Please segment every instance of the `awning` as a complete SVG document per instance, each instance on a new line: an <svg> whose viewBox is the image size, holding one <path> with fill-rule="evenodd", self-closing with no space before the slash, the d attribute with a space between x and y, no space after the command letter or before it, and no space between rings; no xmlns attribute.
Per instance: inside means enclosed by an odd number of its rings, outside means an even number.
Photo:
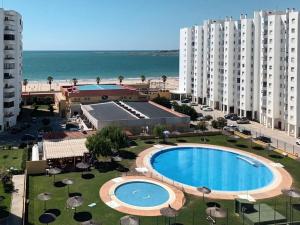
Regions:
<svg viewBox="0 0 300 225"><path fill-rule="evenodd" d="M67 158L84 156L84 154L89 152L85 145L86 138L82 139L68 139L60 140L48 141L44 141L43 145L44 155L44 159L52 159Z"/></svg>

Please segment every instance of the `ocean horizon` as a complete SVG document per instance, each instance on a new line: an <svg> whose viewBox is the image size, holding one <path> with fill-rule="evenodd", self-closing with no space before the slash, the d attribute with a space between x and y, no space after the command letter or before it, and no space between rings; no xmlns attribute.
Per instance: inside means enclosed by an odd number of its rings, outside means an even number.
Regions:
<svg viewBox="0 0 300 225"><path fill-rule="evenodd" d="M102 80L115 79L120 75L124 76L125 79L131 79L138 78L142 75L144 75L148 78L156 78L165 75L169 77L177 77L179 73L179 54L177 50L154 50L116 51L83 51L79 50L73 51L64 51L59 50L55 51L24 51L23 56L23 77L31 81L39 81L46 80L48 76L52 76L56 82L60 80L64 81L69 80L75 77L80 80L94 80L98 75Z"/></svg>

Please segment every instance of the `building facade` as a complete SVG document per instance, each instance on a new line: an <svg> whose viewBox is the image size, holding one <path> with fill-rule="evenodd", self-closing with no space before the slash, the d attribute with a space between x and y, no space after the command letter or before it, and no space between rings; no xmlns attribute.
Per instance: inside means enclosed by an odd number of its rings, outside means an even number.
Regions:
<svg viewBox="0 0 300 225"><path fill-rule="evenodd" d="M7 11L0 8L0 37L3 37L0 41L0 131L5 130L15 125L16 125L17 117L20 111L21 96L22 86L22 54L23 49L22 42L22 31L23 27L21 15L14 11Z"/></svg>
<svg viewBox="0 0 300 225"><path fill-rule="evenodd" d="M240 116L258 121L267 127L274 129L286 130L288 134L297 137L300 133L300 99L299 95L300 89L300 71L298 67L300 60L299 37L300 31L299 12L294 9L288 9L284 11L256 11L253 18L249 18L245 15L241 15L239 19L235 20L230 17L223 20L205 20L202 25L180 29L180 62L179 91L192 96L194 102L207 105L227 113L236 113Z"/></svg>

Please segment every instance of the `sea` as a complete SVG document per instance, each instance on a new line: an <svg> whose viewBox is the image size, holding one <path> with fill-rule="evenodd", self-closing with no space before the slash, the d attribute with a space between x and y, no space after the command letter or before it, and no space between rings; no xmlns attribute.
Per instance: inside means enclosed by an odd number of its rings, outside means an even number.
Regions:
<svg viewBox="0 0 300 225"><path fill-rule="evenodd" d="M48 76L52 76L56 81L61 80L69 80L73 78L84 80L95 79L98 75L102 79L114 79L121 75L126 78L137 78L144 74L147 78L154 77L160 77L163 75L170 77L177 77L179 73L179 52L175 50L173 51L23 51L23 77L31 81L37 81L46 80Z"/></svg>

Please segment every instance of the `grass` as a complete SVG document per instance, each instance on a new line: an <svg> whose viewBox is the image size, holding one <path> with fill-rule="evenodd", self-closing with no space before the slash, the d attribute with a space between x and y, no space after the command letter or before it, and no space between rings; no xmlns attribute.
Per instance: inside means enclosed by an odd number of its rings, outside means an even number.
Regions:
<svg viewBox="0 0 300 225"><path fill-rule="evenodd" d="M105 182L115 177L120 176L120 172L115 170L106 172L102 172L95 169L91 171L95 178L88 180L81 179L81 173L75 172L63 174L56 176L57 181L67 177L74 179L75 183L70 186L70 192L76 192L81 193L84 198L84 204L76 210L82 214L76 214L88 220L91 216L95 220L101 222L105 225L114 225L119 224L119 218L124 215L110 208L103 203L99 197L99 189ZM52 178L45 176L29 176L29 201L28 224L33 225L39 224L39 217L43 212L43 202L40 202L36 197L39 193L47 191L53 193L53 199L47 202L48 209L56 209L59 215L53 225L64 224L79 224L79 222L74 220L74 211L65 208L65 204L67 197L67 191L66 187L55 187L52 182ZM252 150L250 142L241 139L230 142L230 138L219 135L208 137L208 143L213 144L237 148L245 151L249 151L283 164L293 177L295 186L300 188L300 172L299 167L300 163L288 158L282 158L276 153L265 150ZM205 213L206 203L200 198L189 195L186 195L186 204L181 210L179 215L176 219L177 223L186 225L201 224L208 224ZM224 208L228 209L228 225L238 225L242 224L242 220L234 213L234 201L216 201ZM266 203L276 208L280 212L285 215L286 203L287 198L280 196L275 198L259 201L262 203ZM141 224L146 225L161 225L166 224L164 217L140 217ZM137 140L137 146L125 149L124 150L136 155L141 151L153 145L153 143L144 143L148 141ZM200 143L200 137L188 137L190 138L170 139L169 141L174 142L178 141L183 142L189 142ZM134 158L121 161L123 166L129 168L134 166ZM294 219L300 220L300 212L294 209ZM216 224L226 224L225 219L219 219ZM87 205L94 202L97 204L94 208L89 208ZM259 148L254 143L252 147Z"/></svg>
<svg viewBox="0 0 300 225"><path fill-rule="evenodd" d="M19 150L0 150L0 173L1 171L5 172L8 169L12 167L16 168L18 170L22 170L23 166L24 166L23 163L25 159L25 151L21 149L17 149ZM10 208L11 200L11 193L6 193L4 190L4 186L2 182L0 180L0 196L4 196L4 200L0 203L0 209L4 209L0 211L0 218L6 215Z"/></svg>

